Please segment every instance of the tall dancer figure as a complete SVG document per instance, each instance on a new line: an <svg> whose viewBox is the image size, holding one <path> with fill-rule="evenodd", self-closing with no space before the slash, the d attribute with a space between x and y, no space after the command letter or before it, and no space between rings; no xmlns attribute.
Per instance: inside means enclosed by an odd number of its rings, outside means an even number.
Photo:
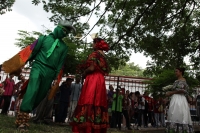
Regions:
<svg viewBox="0 0 200 133"><path fill-rule="evenodd" d="M40 102L44 99L47 94L47 93L51 87L52 82L58 75L65 61L66 55L67 57L68 48L67 44L63 41L63 38L67 36L72 30L75 30L71 23L69 21L63 20L58 23L58 24L56 28L55 28L53 32L46 36L40 36L38 40L36 40L33 44L28 46L27 48L12 58L8 61L4 62L2 66L3 66L4 70L8 71L7 68L15 70L13 64L12 65L8 65L11 60L14 62L14 58L15 59L19 59L17 57L23 58L28 58L25 55L29 55L30 51L32 51L30 56L28 60L34 60L32 64L32 66L28 83L26 92L25 93L20 107L20 111L17 116L16 122L15 123L17 127L21 130L27 130L29 118L29 113L38 106ZM15 62L17 67L17 65L18 60L16 60L16 61ZM19 62L18 65L22 64L24 63ZM18 72L17 69L15 73ZM28 53L26 54L23 53Z"/></svg>
<svg viewBox="0 0 200 133"><path fill-rule="evenodd" d="M93 46L94 52L91 53L88 58L86 62L86 67L84 72L83 75L85 78L80 97L76 108L72 117L72 121L70 124L72 125L72 129L73 133L106 133L107 129L109 125L109 117L108 113L107 96L104 75L108 73L108 66L105 55L103 51L107 51L109 50L109 46L103 39L99 38L95 38L93 42Z"/></svg>
<svg viewBox="0 0 200 133"><path fill-rule="evenodd" d="M192 122L190 112L189 105L187 100L188 94L188 90L189 88L184 77L183 77L185 69L186 68L176 68L175 71L175 75L176 75L178 79L174 82L173 87L173 91L167 92L166 95L171 97L169 108L168 112L167 123L166 133L194 133L192 126Z"/></svg>

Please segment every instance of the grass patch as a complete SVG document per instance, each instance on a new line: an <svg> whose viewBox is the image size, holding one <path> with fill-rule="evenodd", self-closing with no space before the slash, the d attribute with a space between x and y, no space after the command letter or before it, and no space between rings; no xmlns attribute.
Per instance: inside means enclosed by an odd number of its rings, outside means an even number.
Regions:
<svg viewBox="0 0 200 133"><path fill-rule="evenodd" d="M30 125L29 129L29 133L71 133L71 128L67 126L58 126L54 124L49 125L41 124L35 124L30 121L29 123ZM17 129L14 122L15 122L15 117L5 116L4 115L0 115L0 133L20 133Z"/></svg>
<svg viewBox="0 0 200 133"><path fill-rule="evenodd" d="M72 133L71 128L70 126L60 126L55 124L55 123L49 125L41 124L43 123L39 124L34 124L30 119L29 125L30 123L29 132L30 133ZM20 131L18 131L16 127L14 121L15 123L15 117L8 116L2 115L0 115L0 133L20 133ZM107 133L123 133L127 131L116 131L116 129L108 129ZM134 132L133 130L132 133Z"/></svg>

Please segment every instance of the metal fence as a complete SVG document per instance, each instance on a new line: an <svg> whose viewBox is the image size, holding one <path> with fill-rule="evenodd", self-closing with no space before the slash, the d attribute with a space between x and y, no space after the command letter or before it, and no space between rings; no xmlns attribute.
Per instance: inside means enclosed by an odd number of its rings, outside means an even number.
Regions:
<svg viewBox="0 0 200 133"><path fill-rule="evenodd" d="M111 85L115 88L117 88L117 86L120 86L121 88L125 88L125 90L129 90L129 92L134 92L138 91L142 94L146 91L144 90L148 90L148 83L145 81L152 80L151 78L134 77L120 76L112 76L110 75L105 77L106 81L106 87L108 88L109 85ZM198 95L199 94L200 96L200 87L196 87L194 90L192 100L190 104L189 104L191 116L193 123L193 125L199 125L199 118L197 114L197 109L196 98ZM152 101L151 103L153 103Z"/></svg>

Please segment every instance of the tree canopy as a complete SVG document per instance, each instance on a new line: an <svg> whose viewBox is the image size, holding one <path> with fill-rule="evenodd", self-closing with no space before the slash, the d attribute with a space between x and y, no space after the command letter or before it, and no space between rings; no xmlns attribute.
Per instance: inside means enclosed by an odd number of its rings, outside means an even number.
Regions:
<svg viewBox="0 0 200 133"><path fill-rule="evenodd" d="M0 3L0 15L4 14L8 11L12 11L11 7L12 7L15 1L16 0L1 0Z"/></svg>
<svg viewBox="0 0 200 133"><path fill-rule="evenodd" d="M118 69L116 70L112 70L110 74L111 75L115 75L119 76L117 75L124 76L131 76L140 77L144 77L143 72L144 70L137 65L134 64L134 62L130 63L126 63L126 65L120 65Z"/></svg>
<svg viewBox="0 0 200 133"><path fill-rule="evenodd" d="M169 0L165 1L157 0L98 0L94 1L82 0L75 0L71 1L67 0L51 0L47 1L33 0L33 3L37 5L42 2L45 11L53 13L52 17L50 17L50 21L57 23L58 20L62 18L73 20L79 33L87 36L96 25L100 28L100 35L107 40L111 47L109 54L118 59L122 59L117 62L128 61L132 49L136 52L144 52L145 56L150 56L153 60L147 64L146 75L152 75L156 73L160 73L161 70L167 68L173 68L176 66L184 66L185 64L184 57L188 56L189 60L192 64L192 69L196 69L195 67L199 66L199 55L195 54L199 44L200 29L199 26L199 10L200 2L193 0ZM89 26L89 20L96 15L96 23ZM82 21L82 17L87 18L85 22Z"/></svg>
<svg viewBox="0 0 200 133"><path fill-rule="evenodd" d="M31 0L34 5L43 4L44 10L53 14L49 19L51 21L57 24L59 19L67 19L73 21L78 33L83 35L82 40L90 33L94 27L99 27L99 35L107 41L110 45L111 51L107 54L110 58L110 64L114 64L114 68L118 68L122 64L128 61L132 51L137 52L143 52L147 56L151 57L152 61L147 63L147 68L145 71L145 75L151 76L160 74L163 69L171 69L177 66L186 66L186 63L190 65L189 69L197 70L194 73L198 73L200 59L197 53L199 50L199 43L200 29L199 24L200 20L199 16L200 14L199 10L200 2L193 0L164 0L166 1L158 0ZM95 21L93 26L89 24L90 20ZM183 61L185 57L188 57L188 62Z"/></svg>

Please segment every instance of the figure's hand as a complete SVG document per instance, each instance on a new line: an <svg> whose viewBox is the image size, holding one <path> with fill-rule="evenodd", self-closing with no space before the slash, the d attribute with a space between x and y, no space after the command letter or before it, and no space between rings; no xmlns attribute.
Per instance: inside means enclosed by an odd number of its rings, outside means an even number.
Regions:
<svg viewBox="0 0 200 133"><path fill-rule="evenodd" d="M174 94L170 91L168 91L167 93L166 91L166 96L169 97L173 95Z"/></svg>
<svg viewBox="0 0 200 133"><path fill-rule="evenodd" d="M185 93L185 90L184 89L180 89L179 92L184 93Z"/></svg>

